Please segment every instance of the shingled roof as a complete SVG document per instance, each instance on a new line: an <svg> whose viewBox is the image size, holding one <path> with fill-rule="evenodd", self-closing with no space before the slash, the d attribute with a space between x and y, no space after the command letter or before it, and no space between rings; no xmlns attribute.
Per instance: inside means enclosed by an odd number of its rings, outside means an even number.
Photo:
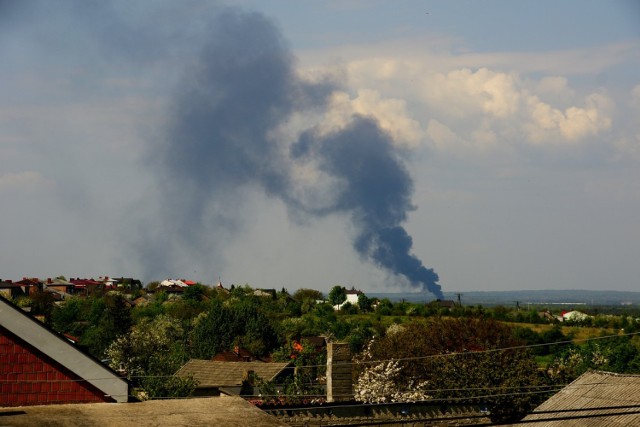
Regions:
<svg viewBox="0 0 640 427"><path fill-rule="evenodd" d="M618 374L599 371L588 371L541 405L531 414L522 420L538 427L596 427L640 426L640 375Z"/></svg>
<svg viewBox="0 0 640 427"><path fill-rule="evenodd" d="M270 363L260 362L232 362L192 359L176 372L176 376L185 377L191 376L198 381L198 387L229 387L241 385L245 372L252 371L259 377L265 380L269 381L273 380L287 369L293 369L289 362Z"/></svg>

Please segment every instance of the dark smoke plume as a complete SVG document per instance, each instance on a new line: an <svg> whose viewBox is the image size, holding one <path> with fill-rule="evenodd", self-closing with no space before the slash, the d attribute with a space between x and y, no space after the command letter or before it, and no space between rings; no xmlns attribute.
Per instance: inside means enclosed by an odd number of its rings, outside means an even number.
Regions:
<svg viewBox="0 0 640 427"><path fill-rule="evenodd" d="M202 233L214 222L219 230L219 221L226 221L225 227L233 227L233 221L220 210L220 204L237 197L241 188L254 187L284 201L292 212L321 216L339 212L349 214L357 232L353 245L360 255L392 273L404 276L415 287L442 297L437 274L423 266L421 261L411 254L412 239L401 225L411 209L412 181L389 136L371 118L355 117L345 128L326 134L315 128L305 131L287 150L270 136L270 132L295 112L323 109L328 97L339 85L335 82L308 83L295 74L295 60L278 30L262 15L229 11L219 16L214 24L209 44L204 49L198 63L191 68L174 100L169 136L157 159L164 170L176 171L161 185L167 201L180 208L170 212L164 220L168 232L201 249L218 236ZM338 182L329 201L320 206L309 206L294 189L292 165L313 162L320 171ZM148 252L148 260L167 263L166 258Z"/></svg>

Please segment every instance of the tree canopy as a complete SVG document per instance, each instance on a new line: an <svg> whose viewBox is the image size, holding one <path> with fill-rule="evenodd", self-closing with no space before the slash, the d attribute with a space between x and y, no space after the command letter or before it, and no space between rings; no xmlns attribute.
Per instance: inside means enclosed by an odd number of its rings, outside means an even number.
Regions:
<svg viewBox="0 0 640 427"><path fill-rule="evenodd" d="M375 385L376 371L381 381L387 376L387 383L382 387L383 393L388 393L391 398L401 399L411 392L412 399L420 398L425 399L474 399L484 395L481 400L489 407L493 421L510 421L519 419L538 403L537 397L526 392L533 386L539 386L544 384L531 353L522 349L491 351L514 347L521 343L514 339L509 327L494 321L468 318L460 319L433 318L428 322L415 322L391 328L385 336L372 341L362 357L363 366L357 385L361 399L371 401L376 397L368 390ZM385 361L369 365L368 361Z"/></svg>

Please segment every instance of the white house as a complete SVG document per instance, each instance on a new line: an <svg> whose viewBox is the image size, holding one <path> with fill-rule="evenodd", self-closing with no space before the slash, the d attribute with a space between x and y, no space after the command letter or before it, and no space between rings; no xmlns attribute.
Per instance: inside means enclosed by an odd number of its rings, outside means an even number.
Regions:
<svg viewBox="0 0 640 427"><path fill-rule="evenodd" d="M349 303L352 305L357 305L358 303L358 299L359 295L363 294L363 292L358 290L353 289L351 290L346 290L346 299L343 303L333 306L334 310L341 310L343 306L347 303Z"/></svg>

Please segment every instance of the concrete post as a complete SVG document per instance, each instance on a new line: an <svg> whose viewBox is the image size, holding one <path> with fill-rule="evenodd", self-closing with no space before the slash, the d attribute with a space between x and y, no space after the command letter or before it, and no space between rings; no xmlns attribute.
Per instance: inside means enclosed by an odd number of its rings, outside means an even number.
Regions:
<svg viewBox="0 0 640 427"><path fill-rule="evenodd" d="M351 362L351 355L348 344L344 343L334 343L330 342L327 346L327 402L349 401L353 399L353 389L352 378L353 366Z"/></svg>

